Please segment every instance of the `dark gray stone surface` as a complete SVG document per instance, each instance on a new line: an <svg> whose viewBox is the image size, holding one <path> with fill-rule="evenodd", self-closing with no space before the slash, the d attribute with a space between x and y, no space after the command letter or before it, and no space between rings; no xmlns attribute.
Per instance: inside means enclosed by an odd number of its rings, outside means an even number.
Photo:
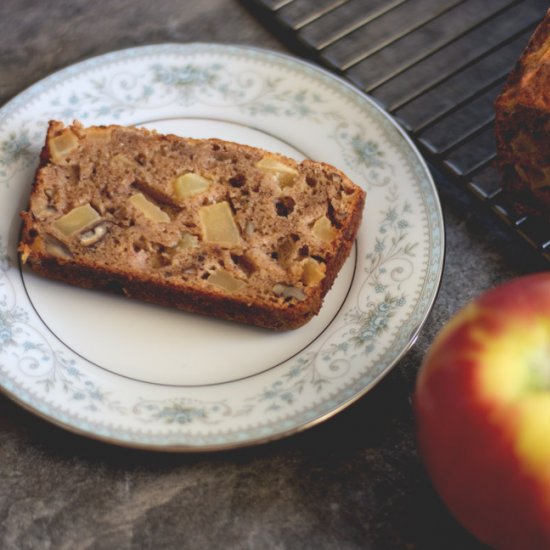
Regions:
<svg viewBox="0 0 550 550"><path fill-rule="evenodd" d="M275 443L237 451L195 455L171 455L118 448L67 433L29 414L5 398L0 396L0 547L4 549L204 548L345 549L481 549L480 545L455 523L436 496L417 456L411 402L416 372L430 341L450 316L476 294L511 277L548 267L493 222L486 220L480 207L453 187L440 180L447 234L447 261L440 293L431 315L415 346L385 379L365 397L329 421L306 432ZM242 43L285 50L236 0L90 0L1 0L0 5L0 104L46 75L75 62L105 52L141 44L196 41Z"/></svg>

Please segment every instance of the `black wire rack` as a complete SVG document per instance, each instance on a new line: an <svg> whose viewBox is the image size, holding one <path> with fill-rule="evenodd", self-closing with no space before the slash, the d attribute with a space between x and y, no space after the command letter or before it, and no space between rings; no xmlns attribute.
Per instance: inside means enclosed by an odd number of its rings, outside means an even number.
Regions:
<svg viewBox="0 0 550 550"><path fill-rule="evenodd" d="M484 203L542 256L550 261L550 223L540 219L516 215L507 205L495 167L494 114L493 103L534 30L550 6L547 0L241 0L257 17L293 51L326 67L343 77L371 96L401 124L431 164Z"/></svg>

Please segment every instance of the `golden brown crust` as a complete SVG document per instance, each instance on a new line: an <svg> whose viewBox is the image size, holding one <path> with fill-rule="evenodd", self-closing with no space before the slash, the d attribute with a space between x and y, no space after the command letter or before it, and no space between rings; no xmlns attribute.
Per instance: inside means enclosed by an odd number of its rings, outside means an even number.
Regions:
<svg viewBox="0 0 550 550"><path fill-rule="evenodd" d="M502 91L495 103L495 133L498 156L497 160L506 196L517 213L543 216L550 220L550 9L533 34L526 48L510 74Z"/></svg>
<svg viewBox="0 0 550 550"><path fill-rule="evenodd" d="M321 282L303 285L295 272L303 258L296 257L291 268L287 268L287 279L281 280L280 273L284 273L280 265L273 266L274 280L268 277L269 273L253 273L245 289L234 293L224 292L207 284L203 280L180 277L171 266L147 264L147 268L138 268L128 259L109 262L105 258L114 256L108 240L123 241L131 231L133 236L143 221L124 218L124 201L116 197L111 200L119 208L115 214L110 213L109 204L103 204L103 197L115 193L118 184L108 183L99 195L82 186L82 172L72 183L75 162L83 172L89 166L73 159L54 160L55 152L51 148L52 139L62 134L66 128L62 123L51 121L31 193L29 210L22 213L23 227L20 249L22 259L39 274L77 286L117 291L134 298L187 311L274 329L291 329L301 326L319 312L324 298L349 254L361 221L366 193L351 183L343 173L327 164L304 161L299 165L285 157L254 148L220 140L196 140L115 126L101 127L110 132L117 132L121 140L149 140L150 146L190 150L198 157L207 145L217 151L225 163L227 155L239 156L257 159L267 155L295 167L303 189L296 191L296 199L310 191L305 183L306 174L324 187L311 193L332 198L328 210L330 216L333 202L342 210L333 216L332 222L338 226L337 237L323 248L310 244L309 253L321 263L325 272ZM101 214L101 221L108 226L108 237L97 245L84 249L71 237L66 239L56 232L53 222L82 202L91 203ZM198 203L192 208L186 204L177 204L165 187L132 181L130 185L119 185L123 199L128 188L140 191L144 188L149 198L170 213L172 219L163 232L146 234L150 242L160 250L165 250L167 236L174 228L177 220L183 219L187 224L195 213ZM265 298L264 281L288 283L299 287L304 299ZM227 266L228 250L201 242L206 257L213 253L217 262ZM230 190L231 203L242 233L241 196ZM76 123L69 128L78 137L80 151L89 137L88 130ZM297 222L283 218L274 221L276 227L288 228ZM232 273L245 280L241 266L232 266ZM233 253L247 255L248 241ZM250 239L256 248L271 236L263 236L256 241ZM213 168L212 173L230 174L232 169L225 167L222 171ZM67 190L71 185L82 188L72 194ZM336 198L338 194L347 196L339 204ZM256 287L262 290L262 296L253 294ZM301 244L306 243L302 223ZM151 153L151 162L159 160ZM166 254L156 253L162 260ZM57 196L64 193L62 202ZM88 193L87 198L81 198L83 193ZM204 158L209 164L212 159Z"/></svg>

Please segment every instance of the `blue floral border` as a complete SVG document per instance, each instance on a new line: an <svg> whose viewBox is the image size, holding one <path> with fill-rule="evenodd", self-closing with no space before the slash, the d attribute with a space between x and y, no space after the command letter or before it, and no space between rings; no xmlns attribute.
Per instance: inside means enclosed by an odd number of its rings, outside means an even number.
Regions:
<svg viewBox="0 0 550 550"><path fill-rule="evenodd" d="M225 434L210 434L203 436L182 435L179 430L170 430L162 434L140 430L123 430L75 417L47 404L20 387L14 387L8 379L3 381L4 388L18 400L47 416L52 420L72 429L103 438L137 446L172 446L194 448L236 446L281 436L298 430L333 413L364 394L386 372L396 363L414 341L435 299L442 273L444 242L443 223L436 191L427 168L406 136L371 100L344 82L324 71L284 55L253 48L233 47L203 44L183 45L169 45L149 46L116 52L85 61L56 73L33 86L5 105L0 112L0 129L5 120L42 91L96 66L151 55L176 54L204 52L227 56L232 55L241 57L245 52L249 57L284 65L287 70L304 72L314 79L322 78L324 85L342 94L359 109L364 109L365 101L374 108L369 113L384 130L387 138L396 146L407 141L408 147L398 147L409 169L417 182L428 217L428 230L432 237L425 281L415 308L407 321L403 326L395 344L378 359L378 373L366 373L334 397L323 401L321 405L289 418Z"/></svg>

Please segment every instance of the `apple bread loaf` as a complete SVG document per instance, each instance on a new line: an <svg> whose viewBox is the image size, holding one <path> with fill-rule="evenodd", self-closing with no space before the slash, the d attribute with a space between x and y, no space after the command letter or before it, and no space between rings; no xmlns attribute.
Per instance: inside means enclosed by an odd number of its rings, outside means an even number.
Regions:
<svg viewBox="0 0 550 550"><path fill-rule="evenodd" d="M499 168L502 176L504 189L513 207L518 213L541 216L550 221L550 10L532 35L527 46L507 81L495 104L495 126Z"/></svg>
<svg viewBox="0 0 550 550"><path fill-rule="evenodd" d="M68 127L54 120L50 124L31 194L28 210L22 213L23 227L20 249L22 260L40 274L86 288L112 289L139 299L189 311L274 329L298 328L319 312L322 302L351 249L361 220L366 193L338 170L327 164L308 160L301 162L256 148L215 139L202 140L166 135L134 127L102 126L85 128L77 122Z"/></svg>

